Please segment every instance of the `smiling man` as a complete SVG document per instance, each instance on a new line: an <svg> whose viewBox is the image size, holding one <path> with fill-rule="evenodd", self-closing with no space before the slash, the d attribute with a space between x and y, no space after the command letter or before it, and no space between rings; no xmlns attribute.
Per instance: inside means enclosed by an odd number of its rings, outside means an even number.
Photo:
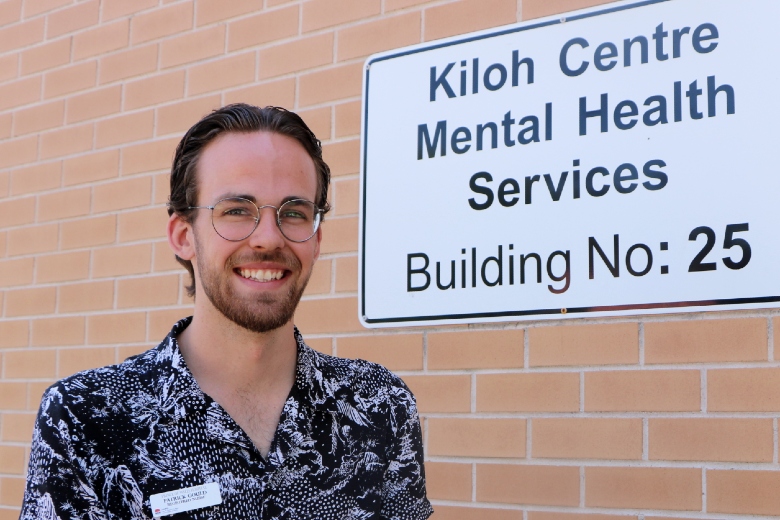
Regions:
<svg viewBox="0 0 780 520"><path fill-rule="evenodd" d="M326 213L329 170L323 159L320 143L298 115L277 107L225 106L197 122L179 142L172 167L167 236L177 258L193 276L189 293L195 297L194 316L178 322L158 347L118 365L82 372L54 384L44 395L34 433L22 518L130 519L160 517L210 519L424 519L432 513L425 491L421 434L414 397L400 379L375 363L324 356L308 347L293 323L294 313L319 254L322 216Z"/></svg>

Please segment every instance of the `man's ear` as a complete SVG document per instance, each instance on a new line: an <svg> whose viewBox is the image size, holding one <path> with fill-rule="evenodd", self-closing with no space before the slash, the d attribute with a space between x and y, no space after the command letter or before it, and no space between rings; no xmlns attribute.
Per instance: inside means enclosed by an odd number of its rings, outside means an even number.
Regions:
<svg viewBox="0 0 780 520"><path fill-rule="evenodd" d="M173 213L170 217L167 226L167 236L169 244L175 255L184 260L192 260L195 255L195 248L193 232L191 224L185 221L180 215Z"/></svg>

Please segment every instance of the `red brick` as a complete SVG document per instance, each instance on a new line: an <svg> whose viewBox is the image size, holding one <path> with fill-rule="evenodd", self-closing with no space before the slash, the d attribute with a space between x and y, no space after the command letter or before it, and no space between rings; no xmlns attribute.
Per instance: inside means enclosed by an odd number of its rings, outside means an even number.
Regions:
<svg viewBox="0 0 780 520"><path fill-rule="evenodd" d="M362 91L363 71L363 63L357 63L337 66L323 70L301 75L299 81L299 106L306 106L353 97L360 96Z"/></svg>
<svg viewBox="0 0 780 520"><path fill-rule="evenodd" d="M162 42L160 48L160 62L162 68L171 67L204 59L222 54L225 48L226 31L224 24L215 27L186 34Z"/></svg>
<svg viewBox="0 0 780 520"><path fill-rule="evenodd" d="M124 110L131 110L136 108L159 104L168 101L179 99L184 96L185 79L185 75L184 71L176 71L166 74L160 74L147 78L125 83Z"/></svg>
<svg viewBox="0 0 780 520"><path fill-rule="evenodd" d="M324 220L321 228L323 239L321 245L321 253L325 254L339 252L350 252L357 251L358 227L358 218L349 218L328 219Z"/></svg>
<svg viewBox="0 0 780 520"><path fill-rule="evenodd" d="M244 102L260 106L273 106L290 107L294 106L295 100L295 79L290 78L280 80L262 83L239 89L225 92L224 97L226 104L240 102Z"/></svg>
<svg viewBox="0 0 780 520"><path fill-rule="evenodd" d="M517 0L462 0L438 6L432 7L425 10L425 18L424 39L427 41L513 23L517 22Z"/></svg>
<svg viewBox="0 0 780 520"><path fill-rule="evenodd" d="M360 101L354 101L340 104L335 107L335 137L338 138L359 135L361 130L361 119L362 109Z"/></svg>
<svg viewBox="0 0 780 520"><path fill-rule="evenodd" d="M253 81L255 76L255 67L256 57L254 51L238 55L226 57L209 63L194 66L190 69L188 81L188 96L219 90L229 87L245 84Z"/></svg>
<svg viewBox="0 0 780 520"><path fill-rule="evenodd" d="M36 164L32 166L22 168L12 171L10 179L11 183L11 194L14 195L24 194L39 191L43 191L59 187L61 183L61 162L50 162Z"/></svg>
<svg viewBox="0 0 780 520"><path fill-rule="evenodd" d="M59 292L58 311L62 313L91 311L111 309L113 307L114 293L114 285L113 281L107 281L103 282L90 282L75 284L63 285L59 287Z"/></svg>
<svg viewBox="0 0 780 520"><path fill-rule="evenodd" d="M87 31L82 32L75 35L73 41L73 54L74 60L80 60L84 58L103 54L127 47L129 42L129 20L120 20L113 23L96 27Z"/></svg>
<svg viewBox="0 0 780 520"><path fill-rule="evenodd" d="M63 190L52 193L39 196L38 217L39 222L62 219L71 217L87 215L90 211L91 191L89 187L75 189Z"/></svg>
<svg viewBox="0 0 780 520"><path fill-rule="evenodd" d="M422 414L431 412L444 413L471 412L471 377L467 375L425 375L423 376L405 376L404 381L415 395L418 409Z"/></svg>
<svg viewBox="0 0 780 520"><path fill-rule="evenodd" d="M611 2L615 0L523 0L522 5L522 19L527 20L557 14Z"/></svg>
<svg viewBox="0 0 780 520"><path fill-rule="evenodd" d="M0 168L34 162L38 153L38 137L34 135L0 142Z"/></svg>
<svg viewBox="0 0 780 520"><path fill-rule="evenodd" d="M110 150L108 151L102 151L67 159L63 163L63 184L67 186L111 178L118 176L119 160L119 150Z"/></svg>
<svg viewBox="0 0 780 520"><path fill-rule="evenodd" d="M320 35L299 39L264 49L260 51L260 78L268 78L299 71L331 63L333 59L333 34L328 33Z"/></svg>
<svg viewBox="0 0 780 520"><path fill-rule="evenodd" d="M291 7L262 13L230 23L228 27L228 50L233 51L244 48L287 38L298 34L299 9L296 5Z"/></svg>
<svg viewBox="0 0 780 520"><path fill-rule="evenodd" d="M323 155L324 159L331 169L331 175L336 176L357 173L359 172L360 144L360 140L350 140L327 144L323 146Z"/></svg>
<svg viewBox="0 0 780 520"><path fill-rule="evenodd" d="M4 260L0 261L0 287L8 287L26 285L31 284L33 280L34 266L34 259L30 257L25 258Z"/></svg>
<svg viewBox="0 0 780 520"><path fill-rule="evenodd" d="M484 412L574 412L579 410L579 374L573 373L525 373L523 374L478 374L477 379L477 411Z"/></svg>
<svg viewBox="0 0 780 520"><path fill-rule="evenodd" d="M38 226L15 229L8 232L8 256L46 252L57 249L57 244L58 224L48 224Z"/></svg>
<svg viewBox="0 0 780 520"><path fill-rule="evenodd" d="M9 317L48 314L54 312L56 300L56 289L53 287L45 287L43 288L33 288L9 290L6 294L5 315Z"/></svg>
<svg viewBox="0 0 780 520"><path fill-rule="evenodd" d="M194 99L190 99L157 108L157 125L156 130L158 136L176 133L178 142L179 136L188 130L193 124L212 111L221 106L219 94L215 94ZM172 153L166 166L170 167L172 157ZM170 149L171 151L175 150L175 143Z"/></svg>
<svg viewBox="0 0 780 520"><path fill-rule="evenodd" d="M128 15L147 9L158 6L158 0L134 0L131 2L127 2L127 0L103 0L102 13L101 12L102 21L110 20Z"/></svg>
<svg viewBox="0 0 780 520"><path fill-rule="evenodd" d="M43 255L38 257L36 261L36 282L40 283L57 282L85 279L89 276L90 256L88 251L62 253L51 255Z"/></svg>
<svg viewBox="0 0 780 520"><path fill-rule="evenodd" d="M295 314L295 322L304 333L313 334L336 332L340 333L362 331L363 329L358 320L357 298L332 298L328 299L302 300Z"/></svg>
<svg viewBox="0 0 780 520"><path fill-rule="evenodd" d="M35 219L35 213L36 201L35 197L24 197L0 202L0 221L4 227L18 226L32 223Z"/></svg>
<svg viewBox="0 0 780 520"><path fill-rule="evenodd" d="M179 275L168 275L140 278L122 279L117 282L117 308L146 307L155 307L175 304L178 300Z"/></svg>
<svg viewBox="0 0 780 520"><path fill-rule="evenodd" d="M17 111L14 116L14 134L18 136L56 127L63 124L65 104L64 101L56 101L48 103L34 106L30 108L22 109Z"/></svg>
<svg viewBox="0 0 780 520"><path fill-rule="evenodd" d="M427 423L427 455L432 456L480 457L509 457L518 458L525 457L526 437L526 421L518 419L466 419L428 418Z"/></svg>
<svg viewBox="0 0 780 520"><path fill-rule="evenodd" d="M157 69L158 44L155 44L131 49L100 58L100 69L99 82L103 84L151 72Z"/></svg>
<svg viewBox="0 0 780 520"><path fill-rule="evenodd" d="M133 342L140 342L145 340L146 324L146 313L142 312L134 312L130 313L123 313L96 315L89 316L87 319L88 325L88 344L115 344Z"/></svg>
<svg viewBox="0 0 780 520"><path fill-rule="evenodd" d="M122 151L121 164L122 176L127 175L150 172L160 170L170 169L175 149L179 139L159 139L152 142L123 147ZM158 118L158 131L159 129L159 116Z"/></svg>
<svg viewBox="0 0 780 520"><path fill-rule="evenodd" d="M537 458L595 459L611 459L638 460L642 458L643 428L641 419L583 418L564 418L536 419L532 419L532 457Z"/></svg>
<svg viewBox="0 0 780 520"><path fill-rule="evenodd" d="M96 84L97 70L97 63L95 60L76 64L46 73L44 77L44 97L49 98L88 89Z"/></svg>
<svg viewBox="0 0 780 520"><path fill-rule="evenodd" d="M381 364L392 370L421 370L423 366L423 347L422 334L400 334L398 335L377 335L353 337L342 337L337 340L337 350L340 357L363 359Z"/></svg>
<svg viewBox="0 0 780 520"><path fill-rule="evenodd" d="M34 77L26 78L0 85L0 110L17 107L37 101L41 99L41 89L42 81L39 75Z"/></svg>
<svg viewBox="0 0 780 520"><path fill-rule="evenodd" d="M0 57L0 82L4 82L18 77L19 73L19 63L20 53L13 53L15 54L10 54Z"/></svg>
<svg viewBox="0 0 780 520"><path fill-rule="evenodd" d="M476 497L478 502L488 502L545 505L575 506L579 504L580 485L579 468L573 467L497 464L477 464L476 479Z"/></svg>
<svg viewBox="0 0 780 520"><path fill-rule="evenodd" d="M85 317L60 317L56 318L37 319L32 321L32 346L53 346L76 345L83 344L85 337Z"/></svg>
<svg viewBox="0 0 780 520"><path fill-rule="evenodd" d="M0 3L0 26L6 25L20 20L21 16L22 0L7 0L7 1Z"/></svg>
<svg viewBox="0 0 780 520"><path fill-rule="evenodd" d="M13 25L0 29L0 53L18 49L43 41L44 35L45 19L43 17Z"/></svg>
<svg viewBox="0 0 780 520"><path fill-rule="evenodd" d="M118 228L119 238L120 242L124 242L155 238L164 238L166 235L166 226L168 221L168 217L165 208L159 207L148 208L127 212L123 212L120 216Z"/></svg>
<svg viewBox="0 0 780 520"><path fill-rule="evenodd" d="M380 13L380 0L315 0L304 3L302 21L303 31L307 32L332 26L364 19Z"/></svg>
<svg viewBox="0 0 780 520"><path fill-rule="evenodd" d="M98 0L90 0L92 1L81 2L69 8L60 10L47 16L47 38L51 39L61 35L79 30L87 27L96 25L98 23L100 3Z"/></svg>
<svg viewBox="0 0 780 520"><path fill-rule="evenodd" d="M487 508L478 506L472 507L461 505L444 506L437 503L435 507L436 520L524 520L523 511L518 509L500 509L493 507ZM427 479L427 469L428 463L426 463L426 481ZM436 498L429 494L429 498ZM529 512L529 518L533 513ZM609 520L615 520L611 516ZM593 520L589 518L586 520Z"/></svg>
<svg viewBox="0 0 780 520"><path fill-rule="evenodd" d="M614 364L636 364L639 360L639 337L637 325L632 323L544 327L536 327L529 329L529 366L605 365Z"/></svg>
<svg viewBox="0 0 780 520"><path fill-rule="evenodd" d="M357 257L341 257L336 260L336 292L356 292L358 288L358 274Z"/></svg>
<svg viewBox="0 0 780 520"><path fill-rule="evenodd" d="M750 369L736 369L708 370L707 375L707 403L708 411L728 411L759 412L780 411L780 369L774 368L752 368Z"/></svg>
<svg viewBox="0 0 780 520"><path fill-rule="evenodd" d="M9 320L5 319L0 322L0 348L15 348L28 346L30 325L28 320Z"/></svg>
<svg viewBox="0 0 780 520"><path fill-rule="evenodd" d="M645 333L645 363L731 362L767 360L767 320L759 318L747 319L705 320L645 323Z"/></svg>
<svg viewBox="0 0 780 520"><path fill-rule="evenodd" d="M437 462L425 461L425 468L427 498L431 499L471 501L472 479L472 464L466 464ZM437 505L436 511L439 515L439 508Z"/></svg>
<svg viewBox="0 0 780 520"><path fill-rule="evenodd" d="M628 371L585 372L585 411L697 411L701 409L700 375L698 371L686 370L661 370L643 371L632 370Z"/></svg>
<svg viewBox="0 0 780 520"><path fill-rule="evenodd" d="M104 216L67 222L62 222L61 243L61 249L69 249L114 243L116 235L116 215L107 215Z"/></svg>
<svg viewBox="0 0 780 520"><path fill-rule="evenodd" d="M29 18L35 15L56 9L73 3L73 0L25 0L23 12L24 14L24 18Z"/></svg>
<svg viewBox="0 0 780 520"><path fill-rule="evenodd" d="M113 86L88 92L84 94L76 95L68 98L67 103L67 112L66 119L67 123L77 122L119 112L121 104L121 86Z"/></svg>
<svg viewBox="0 0 780 520"><path fill-rule="evenodd" d="M94 187L93 212L97 213L143 206L150 203L151 197L151 177L139 177L123 180L119 180L106 184L102 184Z"/></svg>
<svg viewBox="0 0 780 520"><path fill-rule="evenodd" d="M674 418L670 419L649 419L649 459L665 460L760 462L771 462L773 455L773 428L771 419L729 419L709 418L695 419Z"/></svg>
<svg viewBox="0 0 780 520"><path fill-rule="evenodd" d="M643 509L667 509L685 511L700 511L702 506L702 471L697 468L651 468L629 467L585 467L585 505L591 507L601 507Z"/></svg>
<svg viewBox="0 0 780 520"><path fill-rule="evenodd" d="M152 138L154 130L154 113L151 109L146 111L117 116L110 119L99 121L96 125L96 147L101 148L129 142Z"/></svg>
<svg viewBox="0 0 780 520"><path fill-rule="evenodd" d="M196 25L200 26L238 16L247 13L259 11L263 9L263 0L232 0L228 3L223 0L196 0Z"/></svg>
<svg viewBox="0 0 780 520"><path fill-rule="evenodd" d="M342 61L359 57L364 57L374 53L419 43L421 38L421 12L412 12L405 14L384 18L371 22L358 25L340 30L338 34L338 47L337 54L338 60Z"/></svg>
<svg viewBox="0 0 780 520"><path fill-rule="evenodd" d="M780 471L747 471L725 470L707 470L707 511L715 513L730 513L744 515L748 514L780 516L780 495L776 492L780 486Z"/></svg>
<svg viewBox="0 0 780 520"><path fill-rule="evenodd" d="M66 38L41 45L22 52L21 57L21 72L23 76L68 63L70 61L71 43L71 38Z"/></svg>
<svg viewBox="0 0 780 520"><path fill-rule="evenodd" d="M59 129L42 134L40 138L40 155L42 159L46 159L64 156L87 151L92 149L94 132L94 126L91 122L86 124L66 126Z"/></svg>
<svg viewBox="0 0 780 520"><path fill-rule="evenodd" d="M57 377L66 377L80 371L109 365L115 363L116 351L114 348L107 348L75 348L59 349L59 359Z"/></svg>
<svg viewBox="0 0 780 520"><path fill-rule="evenodd" d="M523 330L509 330L432 333L428 335L428 368L437 370L442 369L514 368L523 367Z"/></svg>
<svg viewBox="0 0 780 520"><path fill-rule="evenodd" d="M131 21L131 41L133 45L143 42L177 33L192 28L193 24L193 4L190 0L170 6L134 16Z"/></svg>

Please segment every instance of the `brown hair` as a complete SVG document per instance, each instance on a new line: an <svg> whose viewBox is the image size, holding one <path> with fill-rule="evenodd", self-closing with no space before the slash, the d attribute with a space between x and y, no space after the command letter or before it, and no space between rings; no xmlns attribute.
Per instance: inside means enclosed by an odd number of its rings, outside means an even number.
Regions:
<svg viewBox="0 0 780 520"><path fill-rule="evenodd" d="M225 106L214 111L204 117L188 130L177 146L171 170L168 210L169 217L175 212L187 222L191 222L192 212L189 208L198 205L198 191L196 174L198 160L204 148L219 135L230 132L243 133L262 131L274 132L294 138L301 144L313 160L317 174L317 195L315 204L326 212L330 209L327 200L327 194L330 177L330 169L323 159L321 143L301 118L296 114L283 108L270 106L262 108L247 104L239 103ZM176 260L190 272L191 283L187 288L189 296L195 296L195 281L192 263L177 256Z"/></svg>

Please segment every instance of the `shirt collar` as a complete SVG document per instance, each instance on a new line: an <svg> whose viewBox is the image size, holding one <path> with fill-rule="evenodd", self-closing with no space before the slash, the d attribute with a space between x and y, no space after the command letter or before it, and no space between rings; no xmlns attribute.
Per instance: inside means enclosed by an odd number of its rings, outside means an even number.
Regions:
<svg viewBox="0 0 780 520"><path fill-rule="evenodd" d="M191 316L177 322L163 341L152 352L152 366L149 374L156 387L155 391L159 397L159 413L162 419L172 422L182 420L192 414L202 414L219 426L215 430L221 439L232 444L237 444L246 449L253 449L251 441L222 408L202 392L184 360L176 338L193 321ZM282 463L287 454L306 441L309 423L314 413L330 413L337 410L336 396L345 384L334 377L324 356L307 345L296 326L294 332L297 349L296 374L294 384L286 401L268 459L274 465Z"/></svg>

